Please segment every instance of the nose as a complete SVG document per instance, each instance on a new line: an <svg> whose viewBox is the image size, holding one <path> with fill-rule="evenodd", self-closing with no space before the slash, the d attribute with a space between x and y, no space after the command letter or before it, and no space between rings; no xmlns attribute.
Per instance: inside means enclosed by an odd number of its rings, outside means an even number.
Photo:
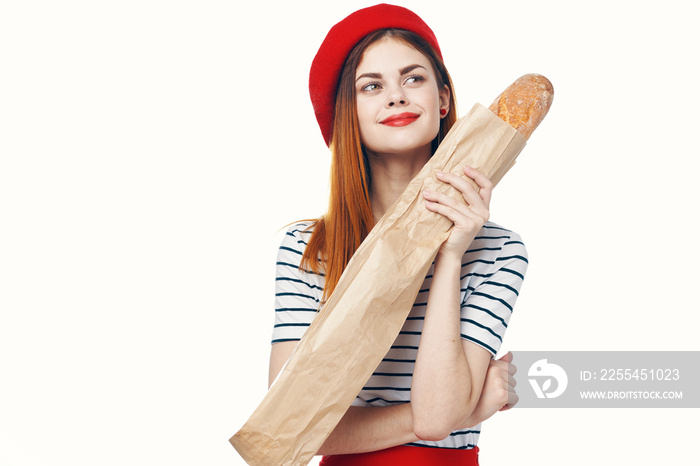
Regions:
<svg viewBox="0 0 700 466"><path fill-rule="evenodd" d="M400 86L396 86L388 93L387 98L387 107L393 107L397 105L403 106L407 104L408 100L403 90Z"/></svg>

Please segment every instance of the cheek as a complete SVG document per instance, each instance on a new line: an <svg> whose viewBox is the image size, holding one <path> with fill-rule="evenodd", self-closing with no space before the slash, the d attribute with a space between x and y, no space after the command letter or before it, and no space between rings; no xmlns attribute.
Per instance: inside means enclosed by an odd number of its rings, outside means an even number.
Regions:
<svg viewBox="0 0 700 466"><path fill-rule="evenodd" d="M368 130L374 123L376 113L373 110L369 104L365 103L357 103L357 113L360 130Z"/></svg>

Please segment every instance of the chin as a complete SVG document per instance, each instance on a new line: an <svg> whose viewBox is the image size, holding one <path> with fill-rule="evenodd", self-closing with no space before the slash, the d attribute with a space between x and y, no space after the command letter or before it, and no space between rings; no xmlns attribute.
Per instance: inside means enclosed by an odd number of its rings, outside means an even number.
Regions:
<svg viewBox="0 0 700 466"><path fill-rule="evenodd" d="M369 150L376 153L384 153L397 154L408 153L425 150L430 153L433 139L427 140L414 140L398 139L400 140L386 141L382 144L374 147L368 147Z"/></svg>
<svg viewBox="0 0 700 466"><path fill-rule="evenodd" d="M365 148L370 152L378 154L384 153L389 154L398 154L419 151L425 149L430 153L432 142L435 137L415 137L418 135L404 134L395 134L388 137L382 137L379 144L365 143Z"/></svg>

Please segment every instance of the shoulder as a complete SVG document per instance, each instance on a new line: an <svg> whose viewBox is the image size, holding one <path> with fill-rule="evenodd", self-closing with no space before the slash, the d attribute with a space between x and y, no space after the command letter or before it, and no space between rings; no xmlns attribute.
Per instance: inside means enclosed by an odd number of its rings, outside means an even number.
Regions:
<svg viewBox="0 0 700 466"><path fill-rule="evenodd" d="M501 270L511 271L523 279L529 262L527 250L521 236L517 233L501 225L489 221L481 229L464 255L462 263L462 277L486 278Z"/></svg>
<svg viewBox="0 0 700 466"><path fill-rule="evenodd" d="M313 231L313 221L303 221L292 224L288 227L282 239L280 247L280 256L286 251L292 254L303 255L304 251Z"/></svg>
<svg viewBox="0 0 700 466"><path fill-rule="evenodd" d="M277 266L279 271L281 267L285 269L295 269L294 273L305 273L323 276L323 273L319 270L308 270L308 263L302 268L302 261L313 232L314 226L317 223L313 220L302 221L289 225L282 238L277 257Z"/></svg>
<svg viewBox="0 0 700 466"><path fill-rule="evenodd" d="M495 251L501 256L520 255L527 263L527 251L525 245L521 236L512 230L490 221L487 221L475 238L469 250L486 250Z"/></svg>

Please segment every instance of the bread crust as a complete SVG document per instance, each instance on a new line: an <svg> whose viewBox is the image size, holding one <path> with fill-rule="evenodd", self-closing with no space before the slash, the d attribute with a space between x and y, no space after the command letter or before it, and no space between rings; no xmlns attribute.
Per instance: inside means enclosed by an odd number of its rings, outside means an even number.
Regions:
<svg viewBox="0 0 700 466"><path fill-rule="evenodd" d="M551 82L544 76L537 74L526 74L515 80L488 108L494 113L521 133L527 140L546 115L552 103L554 92Z"/></svg>

